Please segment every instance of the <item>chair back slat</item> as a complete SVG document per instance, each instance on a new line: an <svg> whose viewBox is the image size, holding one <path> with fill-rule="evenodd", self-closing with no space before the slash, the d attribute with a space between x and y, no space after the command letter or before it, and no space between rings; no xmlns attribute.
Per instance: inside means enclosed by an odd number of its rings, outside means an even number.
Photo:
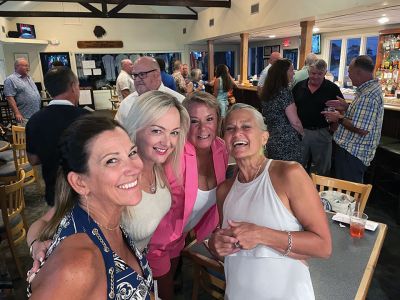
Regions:
<svg viewBox="0 0 400 300"><path fill-rule="evenodd" d="M337 191L353 197L357 203L358 201L359 211L363 212L369 197L369 195L372 189L372 185L368 184L364 184L347 181L313 174L311 174L312 179L314 184L319 192L326 191L326 190L331 191Z"/></svg>
<svg viewBox="0 0 400 300"><path fill-rule="evenodd" d="M24 169L19 171L18 181L14 183L9 184L0 186L0 190L2 207L7 213L7 218L11 218L15 215L20 213L25 207L23 189L25 177L25 173Z"/></svg>
<svg viewBox="0 0 400 300"><path fill-rule="evenodd" d="M26 139L25 128L26 127L13 125L12 128L12 136L13 140L12 143L15 144L26 144Z"/></svg>

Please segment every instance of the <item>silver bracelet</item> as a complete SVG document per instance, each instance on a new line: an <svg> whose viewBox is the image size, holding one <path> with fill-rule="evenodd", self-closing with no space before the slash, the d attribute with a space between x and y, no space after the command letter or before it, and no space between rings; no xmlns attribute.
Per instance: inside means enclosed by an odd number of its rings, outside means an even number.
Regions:
<svg viewBox="0 0 400 300"><path fill-rule="evenodd" d="M287 231L288 237L288 247L286 251L281 255L283 256L288 256L290 254L292 247L292 236L290 231Z"/></svg>

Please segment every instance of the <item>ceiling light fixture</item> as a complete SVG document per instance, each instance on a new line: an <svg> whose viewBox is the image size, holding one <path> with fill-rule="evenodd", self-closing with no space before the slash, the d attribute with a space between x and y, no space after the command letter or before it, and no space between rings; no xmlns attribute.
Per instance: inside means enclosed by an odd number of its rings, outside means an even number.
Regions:
<svg viewBox="0 0 400 300"><path fill-rule="evenodd" d="M314 33L316 33L320 31L320 29L318 27L314 27L313 30Z"/></svg>
<svg viewBox="0 0 400 300"><path fill-rule="evenodd" d="M275 38L277 36L275 35L270 35L267 37L271 38Z"/></svg>
<svg viewBox="0 0 400 300"><path fill-rule="evenodd" d="M388 21L389 23L389 19L386 17L382 17L378 19L378 23L383 24L387 23Z"/></svg>

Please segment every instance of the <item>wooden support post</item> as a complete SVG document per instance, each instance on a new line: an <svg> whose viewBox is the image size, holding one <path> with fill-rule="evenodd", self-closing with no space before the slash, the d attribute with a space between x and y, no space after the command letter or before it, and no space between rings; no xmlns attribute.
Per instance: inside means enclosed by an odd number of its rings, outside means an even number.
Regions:
<svg viewBox="0 0 400 300"><path fill-rule="evenodd" d="M208 81L210 81L211 82L214 78L214 68L215 70L214 63L214 42L213 40L209 40L207 41L208 49Z"/></svg>
<svg viewBox="0 0 400 300"><path fill-rule="evenodd" d="M247 78L248 70L248 45L249 33L244 33L240 34L241 41L240 48L240 78L239 83L247 83L249 82Z"/></svg>
<svg viewBox="0 0 400 300"><path fill-rule="evenodd" d="M312 41L313 27L315 23L314 19L313 21L304 21L300 22L301 30L301 43L299 59L299 69L301 69L304 65L306 55L311 52L312 46Z"/></svg>

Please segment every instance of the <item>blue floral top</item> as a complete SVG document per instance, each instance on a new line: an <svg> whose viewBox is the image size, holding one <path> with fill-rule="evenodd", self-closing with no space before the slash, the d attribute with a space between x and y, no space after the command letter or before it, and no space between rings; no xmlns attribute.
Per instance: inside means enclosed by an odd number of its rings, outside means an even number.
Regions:
<svg viewBox="0 0 400 300"><path fill-rule="evenodd" d="M143 255L135 246L133 242L121 227L125 240L138 260L143 272L143 276L139 275L120 258L117 254L113 252L110 246L99 227L87 213L77 205L62 219L45 258L40 267L42 267L46 260L52 253L60 243L64 239L74 234L81 233L86 233L90 238L98 247L102 254L106 269L107 283L107 299L141 300L150 299L150 293L153 286L153 280L151 270L147 261ZM28 285L28 298L31 294L31 284Z"/></svg>

